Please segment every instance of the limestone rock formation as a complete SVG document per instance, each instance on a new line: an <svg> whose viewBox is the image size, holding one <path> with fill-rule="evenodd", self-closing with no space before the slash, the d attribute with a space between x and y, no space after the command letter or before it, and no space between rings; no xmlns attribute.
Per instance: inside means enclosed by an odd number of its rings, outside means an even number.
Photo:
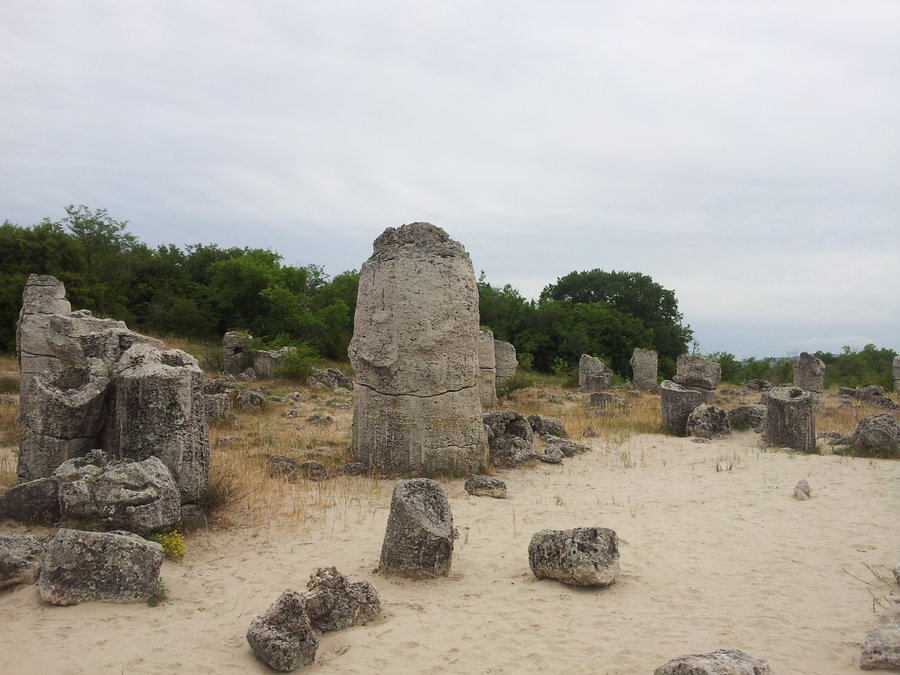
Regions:
<svg viewBox="0 0 900 675"><path fill-rule="evenodd" d="M610 586L619 575L619 562L618 539L615 532L607 528L586 527L569 530L543 530L532 537L528 549L530 568L538 579L549 578L571 585L582 586Z"/></svg>
<svg viewBox="0 0 900 675"><path fill-rule="evenodd" d="M209 437L202 391L203 374L196 360L191 356L178 350L161 351L142 345L135 345L124 353L116 367L115 388L115 426L117 438L116 448L121 456L138 459L157 455L172 473L184 503L197 502L207 485L209 466Z"/></svg>
<svg viewBox="0 0 900 675"><path fill-rule="evenodd" d="M17 484L4 493L0 495L0 516L20 521L31 522L56 522L59 518L59 510L58 493L59 481L51 476Z"/></svg>
<svg viewBox="0 0 900 675"><path fill-rule="evenodd" d="M900 355L894 357L892 364L892 374L893 392L900 392Z"/></svg>
<svg viewBox="0 0 900 675"><path fill-rule="evenodd" d="M686 431L687 435L710 439L712 438L730 436L731 430L728 415L725 410L716 406L702 404L696 408L689 414L686 424Z"/></svg>
<svg viewBox="0 0 900 675"><path fill-rule="evenodd" d="M327 368L324 370L315 372L309 375L306 380L307 386L313 388L342 389L353 390L353 380L337 368Z"/></svg>
<svg viewBox="0 0 900 675"><path fill-rule="evenodd" d="M794 386L804 390L819 393L821 394L824 390L824 376L826 368L824 362L806 352L802 352L798 360L794 362Z"/></svg>
<svg viewBox="0 0 900 675"><path fill-rule="evenodd" d="M59 501L61 518L78 521L88 520L109 530L124 530L140 534L172 530L181 519L181 502L179 493L169 470L158 457L151 457L141 462L126 459L109 462L102 451L94 451L86 457L68 461L59 467L53 476L59 480Z"/></svg>
<svg viewBox="0 0 900 675"><path fill-rule="evenodd" d="M635 387L644 391L652 391L658 389L658 353L654 350L647 350L636 347L630 360L630 364L632 368L632 381Z"/></svg>
<svg viewBox="0 0 900 675"><path fill-rule="evenodd" d="M511 343L494 339L494 343L496 376L496 385L515 375L517 370L518 364L516 349Z"/></svg>
<svg viewBox="0 0 900 675"><path fill-rule="evenodd" d="M570 440L553 436L545 437L546 448L559 450L564 457L570 457L587 452L591 450L590 446L584 444L576 443Z"/></svg>
<svg viewBox="0 0 900 675"><path fill-rule="evenodd" d="M63 528L49 541L38 585L41 598L45 602L56 605L69 605L87 601L131 602L147 600L156 592L159 580L159 572L164 556L161 545L130 533L104 533L80 531Z"/></svg>
<svg viewBox="0 0 900 675"><path fill-rule="evenodd" d="M229 395L223 392L210 394L205 392L203 396L205 415L207 422L211 422L226 419L232 416L232 410L231 401Z"/></svg>
<svg viewBox="0 0 900 675"><path fill-rule="evenodd" d="M229 374L236 375L244 371L251 366L253 361L251 349L253 337L245 332L233 331L224 333L222 345L223 367L224 372Z"/></svg>
<svg viewBox="0 0 900 675"><path fill-rule="evenodd" d="M370 583L365 581L351 582L334 567L318 569L307 584L307 591L302 594L306 612L313 626L324 632L336 631L367 623L381 613L382 607L376 591Z"/></svg>
<svg viewBox="0 0 900 675"><path fill-rule="evenodd" d="M816 438L815 427L814 402L810 392L796 387L774 387L765 394L767 410L765 428L762 435L765 442L770 446L787 447L808 452L814 451Z"/></svg>
<svg viewBox="0 0 900 675"><path fill-rule="evenodd" d="M547 446L542 454L536 454L535 457L541 462L549 464L560 464L565 456L559 447L553 446Z"/></svg>
<svg viewBox="0 0 900 675"><path fill-rule="evenodd" d="M679 657L671 660L654 670L654 675L773 675L773 671L765 660L755 658L740 650L728 649L722 649L706 654L698 654Z"/></svg>
<svg viewBox="0 0 900 675"><path fill-rule="evenodd" d="M294 482L300 478L301 474L297 461L293 458L288 456L276 454L268 455L267 462L267 474L271 477L279 477L286 478L289 482Z"/></svg>
<svg viewBox="0 0 900 675"><path fill-rule="evenodd" d="M255 656L275 670L289 672L313 663L319 643L306 612L302 595L296 591L290 589L285 591L265 613L252 621L246 635L247 640Z"/></svg>
<svg viewBox="0 0 900 675"><path fill-rule="evenodd" d="M443 230L428 223L416 223L388 229L375 240L373 255L362 265L353 336L348 353L358 379L354 385L352 455L358 460L379 470L424 475L447 474L470 474L480 466L485 456L484 431L481 420L476 353L479 326L478 297L472 264L462 245L451 239Z"/></svg>
<svg viewBox="0 0 900 675"><path fill-rule="evenodd" d="M796 485L793 490L793 497L801 501L807 500L811 498L811 489L807 480L802 478Z"/></svg>
<svg viewBox="0 0 900 675"><path fill-rule="evenodd" d="M886 623L878 629L868 634L862 644L860 668L865 670L880 669L900 670L900 622L895 621Z"/></svg>
<svg viewBox="0 0 900 675"><path fill-rule="evenodd" d="M177 479L183 502L195 501L206 486L208 461L208 434L202 390L202 374L194 358L177 350L164 351L161 341L129 331L123 322L96 318L85 310L70 312L63 285L51 277L30 276L23 293L23 305L17 330L17 349L23 370L21 401L23 427L17 471L21 483L49 476L61 463L100 447L117 456L139 460L157 455Z"/></svg>
<svg viewBox="0 0 900 675"><path fill-rule="evenodd" d="M502 481L488 476L480 475L474 475L466 481L464 488L468 494L475 496L483 496L501 499L507 498L508 493L506 484Z"/></svg>
<svg viewBox="0 0 900 675"><path fill-rule="evenodd" d="M664 380L660 386L662 423L664 432L671 435L684 436L688 433L686 428L688 419L692 411L703 403L703 394L699 392L686 388L670 380Z"/></svg>
<svg viewBox="0 0 900 675"><path fill-rule="evenodd" d="M763 379L752 379L747 382L746 387L749 391L767 391L774 386L771 382Z"/></svg>
<svg viewBox="0 0 900 675"><path fill-rule="evenodd" d="M535 434L542 436L546 436L550 435L558 437L565 437L567 435L562 422L559 418L537 414L528 416L527 420Z"/></svg>
<svg viewBox="0 0 900 675"><path fill-rule="evenodd" d="M531 426L525 417L515 411L488 411L483 414L483 422L487 432L490 462L496 466L504 468L512 468L532 458L534 433Z"/></svg>
<svg viewBox="0 0 900 675"><path fill-rule="evenodd" d="M416 578L447 576L451 567L454 535L453 519L448 499L441 485L434 480L423 478L399 480L393 492L388 520L380 558L379 571L388 574L394 574Z"/></svg>
<svg viewBox="0 0 900 675"><path fill-rule="evenodd" d="M746 430L752 428L755 432L760 433L764 427L766 416L766 406L761 404L750 404L738 406L728 412L728 419L732 429L740 431Z"/></svg>
<svg viewBox="0 0 900 675"><path fill-rule="evenodd" d="M598 358L586 354L582 354L579 361L579 391L596 391L606 389L610 387L612 383L612 374L607 372L605 364Z"/></svg>
<svg viewBox="0 0 900 675"><path fill-rule="evenodd" d="M494 348L493 332L482 328L479 332L477 344L477 359L479 370L479 395L483 409L492 409L497 407L496 384L496 358Z"/></svg>
<svg viewBox="0 0 900 675"><path fill-rule="evenodd" d="M43 562L45 552L44 545L35 537L29 534L13 532L0 534L0 589L17 584L33 584L37 582Z"/></svg>
<svg viewBox="0 0 900 675"><path fill-rule="evenodd" d="M677 370L676 374L671 380L684 387L704 392L714 391L719 385L721 374L721 369L719 364L697 355L682 354L678 356L676 364Z"/></svg>
<svg viewBox="0 0 900 675"><path fill-rule="evenodd" d="M278 369L285 365L285 358L296 351L296 347L287 346L276 350L260 350L252 354L252 367L257 376L261 378L271 378L276 376Z"/></svg>
<svg viewBox="0 0 900 675"><path fill-rule="evenodd" d="M900 457L900 424L891 413L881 413L859 420L854 434L847 438L836 442L835 444L849 446L849 451L858 456L868 456L893 458Z"/></svg>

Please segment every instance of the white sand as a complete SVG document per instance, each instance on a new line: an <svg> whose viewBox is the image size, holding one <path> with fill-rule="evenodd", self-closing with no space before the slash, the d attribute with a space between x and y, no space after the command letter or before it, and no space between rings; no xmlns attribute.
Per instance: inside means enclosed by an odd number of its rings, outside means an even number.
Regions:
<svg viewBox="0 0 900 675"><path fill-rule="evenodd" d="M301 589L318 566L331 566L375 585L386 608L382 616L368 625L322 636L316 664L304 672L513 673L648 673L671 657L723 648L737 648L767 660L777 674L858 673L859 641L896 607L897 585L872 588L848 574L876 583L866 565L891 566L900 561L900 462L802 455L758 450L756 435L745 433L706 445L656 435L636 436L621 446L602 447L557 466L543 465L500 473L512 496L505 501L466 496L460 480L446 483L459 535L450 578L422 582L375 575L393 482L351 478L287 488L331 504L319 518L301 521L286 507L261 526L191 534L183 563L165 562L162 573L171 600L160 607L90 603L69 607L43 606L33 585L0 592L0 669L1 673L188 673L271 672L253 657L244 636L253 615L263 612L286 588ZM619 534L622 574L614 587L584 591L531 576L526 555L530 536L539 529L577 526L608 526ZM801 503L790 496L800 478L809 480L815 498ZM882 599L891 609L873 606L873 597ZM0 530L17 529L7 521Z"/></svg>

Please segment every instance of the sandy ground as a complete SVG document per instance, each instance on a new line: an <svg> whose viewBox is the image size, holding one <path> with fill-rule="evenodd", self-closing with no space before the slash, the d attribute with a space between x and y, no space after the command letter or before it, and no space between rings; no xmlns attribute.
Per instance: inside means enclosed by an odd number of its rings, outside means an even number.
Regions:
<svg viewBox="0 0 900 675"><path fill-rule="evenodd" d="M649 673L673 656L735 647L767 660L778 674L858 673L859 644L866 633L897 612L899 587L876 579L900 560L900 462L759 450L756 436L749 432L706 444L654 435L635 436L618 447L597 443L594 451L556 466L542 465L497 473L509 485L509 500L470 497L457 480L446 483L459 536L450 577L425 582L383 577L375 574L393 482L343 477L323 485L287 485L283 507L254 526L192 533L183 562L165 562L162 573L171 600L159 606L90 603L69 607L43 606L34 585L0 591L0 669L1 673L187 673L272 672L253 657L244 636L250 621L287 588L302 589L317 567L332 565L353 578L371 580L386 607L382 616L370 624L322 636L317 661L307 672L512 673ZM526 551L531 535L542 528L609 527L619 534L622 574L609 589L583 590L532 577ZM320 505L315 517L299 518L290 491ZM815 498L802 503L790 495L800 478L808 479ZM0 530L23 529L7 521Z"/></svg>

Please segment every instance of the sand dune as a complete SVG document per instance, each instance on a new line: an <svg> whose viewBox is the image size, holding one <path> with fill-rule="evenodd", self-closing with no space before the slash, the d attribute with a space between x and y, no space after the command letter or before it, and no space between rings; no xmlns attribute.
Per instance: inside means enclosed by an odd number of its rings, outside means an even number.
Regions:
<svg viewBox="0 0 900 675"><path fill-rule="evenodd" d="M68 607L42 606L34 585L0 591L0 673L187 673L270 672L251 653L243 636L253 616L264 611L286 587L301 589L317 567L330 566L375 585L386 608L381 618L367 625L323 636L313 672L518 673L648 673L673 656L735 647L767 660L778 674L858 673L859 642L889 614L896 614L898 586L862 583L900 560L900 462L760 450L754 433L743 433L705 444L655 435L635 436L618 446L595 441L595 451L556 466L542 465L497 473L508 484L511 498L504 501L467 496L460 481L446 482L459 534L450 578L422 582L375 575L393 482L341 477L324 485L289 485L284 507L252 526L191 533L183 563L165 562L162 573L171 600L158 607L92 603ZM526 549L531 535L544 527L609 526L620 535L622 575L614 587L584 591L531 576ZM312 492L323 508L314 518L298 519L289 503L290 491ZM801 503L790 496L800 478L809 480L815 498ZM7 521L2 530L23 529Z"/></svg>

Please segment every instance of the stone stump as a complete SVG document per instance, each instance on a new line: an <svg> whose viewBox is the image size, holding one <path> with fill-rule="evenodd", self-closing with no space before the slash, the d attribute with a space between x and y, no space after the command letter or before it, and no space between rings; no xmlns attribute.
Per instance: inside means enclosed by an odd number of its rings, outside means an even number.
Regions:
<svg viewBox="0 0 900 675"><path fill-rule="evenodd" d="M676 365L677 371L672 381L686 388L703 394L703 403L713 403L715 392L719 384L721 375L721 369L719 364L697 355L682 354L678 357Z"/></svg>
<svg viewBox="0 0 900 675"><path fill-rule="evenodd" d="M489 330L480 330L477 345L477 358L479 369L479 395L483 410L493 409L497 407L496 385L496 362L493 333Z"/></svg>
<svg viewBox="0 0 900 675"><path fill-rule="evenodd" d="M641 390L648 391L655 391L658 387L658 353L654 350L647 350L635 347L630 362L633 371L632 380L635 387Z"/></svg>
<svg viewBox="0 0 900 675"><path fill-rule="evenodd" d="M140 460L153 456L158 457L172 473L183 502L196 502L207 485L209 466L209 437L203 388L203 374L194 357L178 350L158 351L142 345L136 345L127 351L117 366L115 381L115 442L112 446L119 456Z"/></svg>
<svg viewBox="0 0 900 675"><path fill-rule="evenodd" d="M579 586L610 586L619 575L619 555L617 534L609 528L583 527L570 530L543 530L534 535L529 544L528 553L531 570L538 579L550 578L567 584Z"/></svg>
<svg viewBox="0 0 900 675"><path fill-rule="evenodd" d="M704 395L700 392L694 391L669 380L665 380L660 385L661 412L664 432L671 435L680 436L685 436L688 419L692 411L703 403Z"/></svg>
<svg viewBox="0 0 900 675"><path fill-rule="evenodd" d="M814 451L816 439L813 395L809 392L798 387L774 387L765 394L766 406L766 424L762 435L765 442L772 446L787 447L808 452Z"/></svg>
<svg viewBox="0 0 900 675"><path fill-rule="evenodd" d="M893 392L900 392L900 356L895 356L892 363L892 372Z"/></svg>
<svg viewBox="0 0 900 675"><path fill-rule="evenodd" d="M806 352L802 352L798 360L794 362L793 368L794 374L794 386L804 390L821 394L824 390L824 382L825 366L824 362Z"/></svg>
<svg viewBox="0 0 900 675"><path fill-rule="evenodd" d="M496 385L515 375L517 370L518 364L517 356L515 347L509 342L494 339L494 345L496 372Z"/></svg>
<svg viewBox="0 0 900 675"><path fill-rule="evenodd" d="M454 535L453 519L448 499L441 485L434 480L423 478L399 480L393 492L388 520L380 558L379 572L417 578L429 578L448 575L451 567Z"/></svg>
<svg viewBox="0 0 900 675"><path fill-rule="evenodd" d="M579 391L596 391L606 389L610 387L612 383L612 374L606 371L604 363L599 359L590 355L582 354L579 361Z"/></svg>
<svg viewBox="0 0 900 675"><path fill-rule="evenodd" d="M353 337L347 353L355 370L353 427L351 451L355 459L381 471L420 475L471 475L481 466L487 452L481 414L476 353L479 328L478 295L471 261L461 244L451 239L443 230L428 223L416 223L388 229L375 240L373 255L362 265Z"/></svg>
<svg viewBox="0 0 900 675"><path fill-rule="evenodd" d="M253 365L253 357L250 351L253 338L249 333L234 331L225 332L222 343L223 365L223 369L225 373L236 375L243 372Z"/></svg>

